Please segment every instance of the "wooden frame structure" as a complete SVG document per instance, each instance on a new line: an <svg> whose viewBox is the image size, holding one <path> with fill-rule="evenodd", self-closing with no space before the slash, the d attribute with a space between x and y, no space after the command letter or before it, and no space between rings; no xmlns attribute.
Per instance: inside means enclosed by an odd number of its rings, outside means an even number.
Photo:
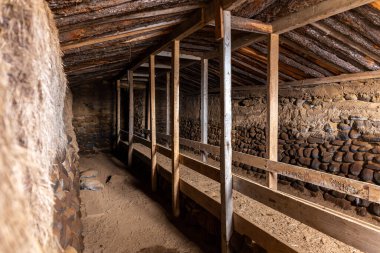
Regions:
<svg viewBox="0 0 380 253"><path fill-rule="evenodd" d="M292 196L277 191L277 178L278 174L341 192L380 204L380 187L375 185L278 162L277 157L278 128L279 52L280 34L284 33L331 16L371 2L370 0L338 0L324 1L299 12L279 19L271 24L265 24L249 19L233 17L229 10L245 1L239 0L215 0L205 6L202 11L196 11L193 17L177 26L164 40L162 44L150 48L145 56L131 64L127 72L129 85L129 114L128 165L131 166L134 139L151 149L152 191L157 190L157 152L171 158L172 162L169 178L172 183L172 207L174 216L178 217L180 213L179 198L180 191L184 192L221 219L222 252L229 252L229 242L234 229L246 234L270 252L296 252L292 247L272 237L234 213L232 199L233 190L237 191L335 238L366 252L375 252L380 246L380 230L368 224ZM267 159L232 151L231 134L232 126L231 103L231 52L246 45L261 41L269 36L268 68L267 73L267 130L266 137ZM216 38L221 40L219 50L203 56L201 60L201 143L179 138L179 78L180 40L210 23L214 22L216 30ZM133 71L143 64L149 59L150 76L150 117L151 121L150 141L134 135L133 130ZM172 58L170 85L170 109L168 104L167 113L170 117L171 132L168 131L168 119L166 134L157 134L155 123L155 71L154 56L171 45L173 51L164 55ZM220 72L221 116L222 133L220 143L220 148L207 144L207 116L208 110L207 59L220 56ZM181 181L179 174L180 163L220 183L221 187L221 203L216 203L199 193L195 193L191 186ZM232 174L232 160L238 160L246 164L265 170L267 174L267 187ZM195 160L180 153L180 144L200 150L202 154L202 161ZM220 169L206 163L207 153L220 154ZM231 37L231 28L252 32L252 34L235 39ZM156 144L157 135L171 143L171 149ZM367 238L369 243L363 244L361 239L351 240L356 237ZM308 83L322 83L323 79L316 81L304 81ZM118 136L121 129L118 122ZM169 94L169 85L167 85L167 94ZM344 80L351 80L346 75ZM334 76L325 79L333 80ZM352 78L358 78L355 73ZM361 235L356 234L361 229ZM273 243L267 243L270 238ZM340 232L345 228L345 233Z"/></svg>

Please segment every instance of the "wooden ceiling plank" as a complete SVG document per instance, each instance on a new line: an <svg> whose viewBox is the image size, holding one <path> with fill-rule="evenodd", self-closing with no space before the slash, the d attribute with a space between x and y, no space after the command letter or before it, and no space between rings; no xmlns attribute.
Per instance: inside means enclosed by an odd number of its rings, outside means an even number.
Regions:
<svg viewBox="0 0 380 253"><path fill-rule="evenodd" d="M373 2L373 0L331 0L327 1L324 1L314 5L308 7L300 11L278 19L271 23L273 29L273 33L281 34L318 21L363 5ZM247 46L256 42L265 40L268 36L256 34L249 34L235 39L232 42L232 50L236 50L242 47ZM214 58L218 56L218 52L217 51L210 54L206 55L206 58Z"/></svg>
<svg viewBox="0 0 380 253"><path fill-rule="evenodd" d="M128 37L134 35L157 30L164 29L177 24L181 21L176 20L174 21L166 22L154 24L146 27L134 29L124 33L112 35L108 35L103 37L91 39L77 43L72 43L64 45L61 46L62 51L66 51L72 49L79 48L85 46L96 44L123 38Z"/></svg>
<svg viewBox="0 0 380 253"><path fill-rule="evenodd" d="M215 5L213 0L212 2L207 4L203 10L196 11L192 17L178 25L173 31L173 32L163 39L163 43L154 47L148 48L146 53L140 57L127 68L133 70L135 69L144 62L146 62L150 54L156 54L169 46L172 41L177 40L181 40L186 37L198 30L204 27L206 24L215 19ZM230 8L235 2L242 1L240 0L222 0L222 4L224 9ZM120 74L125 75L125 71Z"/></svg>

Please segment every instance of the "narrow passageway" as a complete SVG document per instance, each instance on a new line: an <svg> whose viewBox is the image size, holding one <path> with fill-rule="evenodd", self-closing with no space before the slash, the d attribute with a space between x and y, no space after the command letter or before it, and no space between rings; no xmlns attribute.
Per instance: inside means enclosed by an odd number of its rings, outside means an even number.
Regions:
<svg viewBox="0 0 380 253"><path fill-rule="evenodd" d="M91 169L99 171L97 178L104 186L103 191L95 191L81 190L80 195L82 203L81 206L84 242L84 253L119 253L152 252L156 253L163 252L181 253L192 252L190 253L202 252L200 248L186 237L171 223L166 214L166 210L158 203L151 199L143 190L140 186L141 183L132 175L120 161L110 155L104 154L83 156L80 161L80 167L81 171Z"/></svg>

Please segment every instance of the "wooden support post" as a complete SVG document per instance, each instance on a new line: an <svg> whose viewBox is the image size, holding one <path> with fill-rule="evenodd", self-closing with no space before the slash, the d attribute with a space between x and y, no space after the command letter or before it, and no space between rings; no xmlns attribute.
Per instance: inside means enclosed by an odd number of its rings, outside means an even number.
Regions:
<svg viewBox="0 0 380 253"><path fill-rule="evenodd" d="M129 94L129 135L128 142L129 146L128 151L128 167L131 168L132 163L133 145L134 125L134 102L133 79L133 71L128 71Z"/></svg>
<svg viewBox="0 0 380 253"><path fill-rule="evenodd" d="M279 70L279 34L270 34L269 37L268 53L267 76L268 79L267 84L267 109L266 142L266 146L267 158L272 161L277 161L278 143L278 92ZM277 190L277 173L269 172L266 173L267 181L267 186L272 189Z"/></svg>
<svg viewBox="0 0 380 253"><path fill-rule="evenodd" d="M169 135L170 135L170 130L171 126L170 121L171 118L170 113L171 112L170 105L170 85L171 85L170 78L171 73L169 72L167 72L166 75L166 134Z"/></svg>
<svg viewBox="0 0 380 253"><path fill-rule="evenodd" d="M180 213L179 192L179 181L180 177L179 170L179 67L180 61L179 55L180 49L178 40L174 40L172 46L172 54L171 91L171 121L172 127L171 131L172 141L172 205L173 213L175 217L179 217Z"/></svg>
<svg viewBox="0 0 380 253"><path fill-rule="evenodd" d="M202 59L201 62L201 106L200 110L201 136L201 143L207 144L208 142L208 59ZM203 162L207 162L207 157L208 155L206 151L202 150L201 153L202 160Z"/></svg>
<svg viewBox="0 0 380 253"><path fill-rule="evenodd" d="M232 78L231 73L231 15L230 11L223 11L223 24L220 25L223 26L223 38L220 44L220 82L221 88L220 92L221 96L220 99L221 107L221 120L222 132L220 144L221 158L220 156L221 188L221 230L222 252L230 252L229 244L233 231L233 209L232 186L232 145L231 140L232 122L231 87Z"/></svg>
<svg viewBox="0 0 380 253"><path fill-rule="evenodd" d="M146 128L147 130L151 130L151 104L150 93L151 93L150 89L147 89L147 109L146 107L147 111L146 116L148 120L147 120L146 124ZM149 141L150 139L150 134L147 133L146 136Z"/></svg>
<svg viewBox="0 0 380 253"><path fill-rule="evenodd" d="M142 112L141 129L146 129L147 121L151 120L149 119L151 118L147 118L147 110L148 112L147 105L147 99L148 101L149 97L147 97L147 94L148 86L147 84L143 91L142 98ZM137 88L136 86L135 88Z"/></svg>
<svg viewBox="0 0 380 253"><path fill-rule="evenodd" d="M156 106L155 99L155 56L151 54L149 64L150 62L149 80L150 78L150 109L151 115L150 119L151 125L151 178L152 190L153 192L157 191L157 156L156 151L157 153L156 136L156 111L155 104Z"/></svg>
<svg viewBox="0 0 380 253"><path fill-rule="evenodd" d="M121 98L120 93L121 93L120 80L117 80L117 93L116 104L117 102L116 109L116 142L116 146L119 143L120 139L120 115L121 117L120 108L121 101L120 98Z"/></svg>

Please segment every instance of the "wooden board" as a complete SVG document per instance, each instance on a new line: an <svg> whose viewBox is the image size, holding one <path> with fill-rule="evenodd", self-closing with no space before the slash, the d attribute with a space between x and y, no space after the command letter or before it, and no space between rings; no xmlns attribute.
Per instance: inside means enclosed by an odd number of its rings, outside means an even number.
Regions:
<svg viewBox="0 0 380 253"><path fill-rule="evenodd" d="M120 84L120 80L117 80L117 99L116 97L117 103L117 107L116 112L117 110L116 116L117 120L116 127L116 132L117 144L119 143L120 139L120 107L121 103L120 100L121 96L120 95L121 91Z"/></svg>
<svg viewBox="0 0 380 253"><path fill-rule="evenodd" d="M380 245L380 228L366 222L354 218L333 210L302 199L291 195L270 189L255 182L237 175L233 175L233 185L235 190L263 204L299 221L339 240L347 244L357 248L365 252L376 252ZM243 224L235 223L234 219L234 226L237 231L243 231L242 233L251 236L248 231L255 228L249 229L250 223L246 223L243 218ZM265 243L264 239L261 243L252 237L250 237L262 246L267 249L271 247L270 243ZM210 203L203 203L202 198L195 201L205 207L210 206ZM254 236L261 238L268 238L266 233ZM192 163L188 163L188 168L196 167ZM171 151L162 146L166 150Z"/></svg>
<svg viewBox="0 0 380 253"><path fill-rule="evenodd" d="M151 54L149 63L150 65L149 77L150 81L150 118L151 136L150 134L151 142L151 184L152 190L153 192L157 191L157 154L156 131L156 105L155 94L156 96L155 87L155 56Z"/></svg>
<svg viewBox="0 0 380 253"><path fill-rule="evenodd" d="M128 167L131 168L132 164L133 145L134 125L134 103L133 78L133 71L128 71L129 94L129 118L128 141L129 145L128 152Z"/></svg>
<svg viewBox="0 0 380 253"><path fill-rule="evenodd" d="M243 194L284 214L297 220L322 232L358 249L370 253L377 253L380 246L380 228L370 224L343 214L332 210L287 194L272 190L250 180L234 175L234 189Z"/></svg>
<svg viewBox="0 0 380 253"><path fill-rule="evenodd" d="M265 231L265 228L262 228L250 222L243 216L235 212L233 215L234 223L234 230L243 235L247 236L257 243L263 247L270 253L294 253L298 251L292 247L282 240ZM190 198L209 212L217 218L220 219L220 210L221 208L220 199L216 200L190 184L190 183L180 178L180 191L185 195ZM171 171L167 168L158 164L158 171L160 175L170 182L172 178L171 175ZM135 154L144 162L148 164L150 163L149 158L142 153L135 149Z"/></svg>
<svg viewBox="0 0 380 253"><path fill-rule="evenodd" d="M268 50L268 58L267 81L267 106L266 129L266 154L268 159L272 161L277 161L278 151L278 94L279 72L279 35L275 34L269 34ZM277 188L277 173L267 171L266 175L267 185L270 188L276 190Z"/></svg>
<svg viewBox="0 0 380 253"><path fill-rule="evenodd" d="M179 183L179 79L179 68L180 60L179 56L180 50L180 42L177 40L175 40L172 45L172 58L171 87L171 117L172 131L171 129L172 137L172 199L172 203L173 215L178 218L180 214Z"/></svg>
<svg viewBox="0 0 380 253"><path fill-rule="evenodd" d="M200 116L201 138L201 143L206 144L207 144L208 140L208 60L206 59L202 59L201 62L201 106L200 110L201 114ZM207 153L203 150L201 149L202 154L201 154L203 163L207 161Z"/></svg>
<svg viewBox="0 0 380 253"><path fill-rule="evenodd" d="M311 183L320 186L343 193L373 202L380 203L380 186L373 184L339 176L327 173L293 165L279 162L271 161L267 159L239 152L233 151L233 161L237 161L260 169L277 173L284 176L305 182ZM180 145L186 146L198 150L206 150L206 152L216 155L220 154L220 147L180 138ZM171 153L170 149L165 150L159 149L160 153L165 152L169 158ZM212 179L215 179L207 173L204 174L198 170L198 172ZM212 170L213 166L210 166L210 170Z"/></svg>
<svg viewBox="0 0 380 253"><path fill-rule="evenodd" d="M221 231L222 229L221 237L222 247L221 245L222 252L230 252L230 241L233 231L233 209L232 186L232 143L231 139L232 125L232 109L231 86L232 82L231 57L231 13L228 11L223 11L223 18L221 19L223 30L222 28L223 34L220 44L220 83L221 87L220 95L221 93L220 104L221 112L220 119L222 131L220 142L220 172L221 190Z"/></svg>

